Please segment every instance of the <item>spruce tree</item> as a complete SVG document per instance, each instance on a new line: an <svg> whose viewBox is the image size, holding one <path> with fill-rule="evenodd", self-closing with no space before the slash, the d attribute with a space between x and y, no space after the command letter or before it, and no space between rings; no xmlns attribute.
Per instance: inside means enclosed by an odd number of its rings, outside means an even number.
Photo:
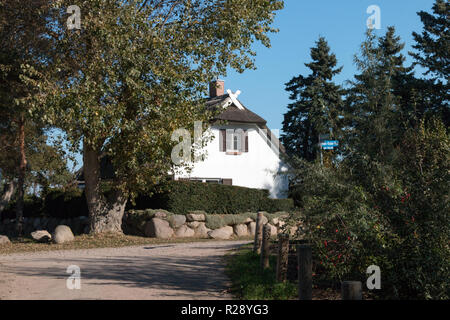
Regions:
<svg viewBox="0 0 450 320"><path fill-rule="evenodd" d="M433 14L423 11L417 12L423 24L423 30L421 34L413 32L413 36L416 43L413 47L416 51L409 54L415 59L415 64L425 68L424 75L428 77L416 81L415 87L415 91L421 98L420 102L424 114L438 115L444 122L448 126L450 119L450 111L448 106L449 100L449 88L448 81L450 69L450 60L449 56L450 48L450 30L449 25L450 5L448 1L444 0L436 0L432 8Z"/></svg>
<svg viewBox="0 0 450 320"><path fill-rule="evenodd" d="M341 72L342 67L336 68L337 64L337 60L335 54L331 53L327 42L324 37L320 37L315 47L311 48L311 54L312 62L304 64L311 70L311 74L307 76L300 75L291 79L286 85L286 89L290 94L290 99L294 101L288 105L288 112L284 115L283 128L283 134L281 138L289 154L295 156L311 161L317 159L319 138L319 134L330 134L330 138L339 136L340 128L340 114L342 106L342 89L332 81L333 77Z"/></svg>

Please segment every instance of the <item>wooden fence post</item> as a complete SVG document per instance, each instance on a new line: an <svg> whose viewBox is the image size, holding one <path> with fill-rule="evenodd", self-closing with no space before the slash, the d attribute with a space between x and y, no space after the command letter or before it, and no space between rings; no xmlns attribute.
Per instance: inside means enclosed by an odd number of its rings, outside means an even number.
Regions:
<svg viewBox="0 0 450 320"><path fill-rule="evenodd" d="M266 225L263 226L262 239L262 244L260 260L261 269L265 269L269 268L270 245L270 243L271 230L270 226L266 224Z"/></svg>
<svg viewBox="0 0 450 320"><path fill-rule="evenodd" d="M263 223L263 214L262 212L258 212L256 221L255 238L253 252L260 254L261 252L262 239Z"/></svg>
<svg viewBox="0 0 450 320"><path fill-rule="evenodd" d="M362 300L362 282L358 281L343 281L341 285L341 294L342 300Z"/></svg>
<svg viewBox="0 0 450 320"><path fill-rule="evenodd" d="M297 246L298 268L298 272L299 288L298 286L299 298L301 300L312 300L312 249L310 244L301 244Z"/></svg>
<svg viewBox="0 0 450 320"><path fill-rule="evenodd" d="M286 281L287 277L288 260L289 250L289 234L279 234L278 237L278 250L277 263L276 274L277 280L278 282L282 282Z"/></svg>

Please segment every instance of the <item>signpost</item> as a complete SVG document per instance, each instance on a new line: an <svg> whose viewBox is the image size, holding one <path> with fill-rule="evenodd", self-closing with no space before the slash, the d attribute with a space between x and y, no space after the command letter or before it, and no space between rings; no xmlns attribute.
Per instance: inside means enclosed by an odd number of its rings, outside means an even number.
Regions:
<svg viewBox="0 0 450 320"><path fill-rule="evenodd" d="M334 148L338 146L339 144L340 143L336 140L326 140L322 142L321 145L324 150L329 150Z"/></svg>
<svg viewBox="0 0 450 320"><path fill-rule="evenodd" d="M322 137L319 137L320 141L319 139L321 162L322 166L323 164L322 150L332 150L338 146L339 145L339 141L335 140L323 140L323 143L321 140ZM328 139L328 136L325 138Z"/></svg>
<svg viewBox="0 0 450 320"><path fill-rule="evenodd" d="M330 129L330 134L319 134L319 145L320 155L321 165L323 165L323 157L322 150L332 150L338 146L339 145L339 141L335 140L330 140L331 131Z"/></svg>

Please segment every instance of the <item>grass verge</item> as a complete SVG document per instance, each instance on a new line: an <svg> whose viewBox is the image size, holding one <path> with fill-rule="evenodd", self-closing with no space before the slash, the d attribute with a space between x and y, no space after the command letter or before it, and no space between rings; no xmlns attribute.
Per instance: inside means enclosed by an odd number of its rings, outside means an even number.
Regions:
<svg viewBox="0 0 450 320"><path fill-rule="evenodd" d="M259 255L253 253L249 245L242 247L233 253L227 256L227 261L226 272L232 282L231 293L237 298L243 300L288 300L297 298L297 286L292 283L278 283L276 280L276 257L270 257L270 268L265 270L260 270L260 260Z"/></svg>

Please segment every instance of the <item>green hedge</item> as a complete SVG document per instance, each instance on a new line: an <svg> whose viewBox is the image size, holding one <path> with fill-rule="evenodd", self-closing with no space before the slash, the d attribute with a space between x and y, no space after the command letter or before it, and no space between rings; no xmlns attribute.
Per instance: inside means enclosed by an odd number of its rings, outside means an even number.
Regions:
<svg viewBox="0 0 450 320"><path fill-rule="evenodd" d="M270 199L268 190L263 190L217 184L208 184L199 182L177 181L171 181L163 188L164 192L150 196L139 196L136 200L136 205L129 208L144 210L148 208L156 209L161 208L177 214L183 214L190 211L197 210L201 210L208 213L225 214L236 214L244 212L251 212L264 211L268 212L289 211L294 210L294 205L292 199Z"/></svg>
<svg viewBox="0 0 450 320"><path fill-rule="evenodd" d="M38 217L42 215L43 202L40 198L33 196L25 195L24 200L23 217ZM5 209L0 213L0 219L15 219L16 215L16 200L9 202Z"/></svg>
<svg viewBox="0 0 450 320"><path fill-rule="evenodd" d="M65 219L82 216L88 216L88 210L84 192L78 189L74 189L67 191L65 191L58 189L50 190L44 199L33 196L25 196L24 201L24 207L23 216L26 217L42 217L40 216L59 218ZM15 209L16 207L16 201L11 201L1 214L1 219L15 219L16 215Z"/></svg>
<svg viewBox="0 0 450 320"><path fill-rule="evenodd" d="M60 218L71 218L81 216L89 216L85 195L83 191L79 189L73 189L69 191L57 190L53 190L49 192L45 198L44 202L43 213L46 216Z"/></svg>

